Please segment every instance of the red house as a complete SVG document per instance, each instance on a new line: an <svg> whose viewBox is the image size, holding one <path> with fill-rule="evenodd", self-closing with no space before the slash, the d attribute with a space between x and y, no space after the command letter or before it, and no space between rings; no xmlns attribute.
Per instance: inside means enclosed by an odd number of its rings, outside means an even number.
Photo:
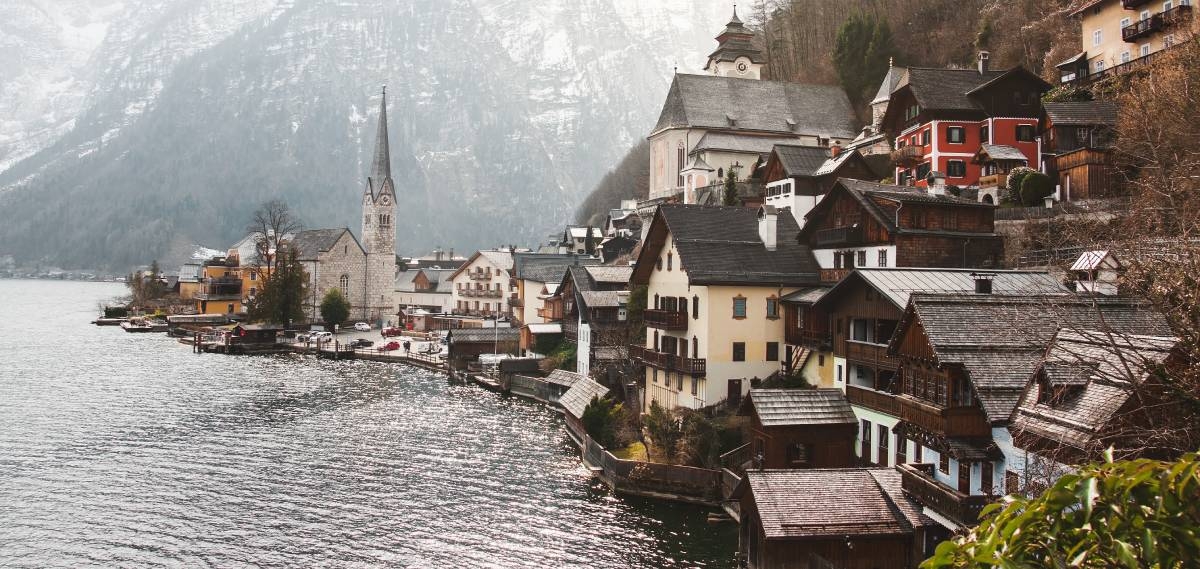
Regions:
<svg viewBox="0 0 1200 569"><path fill-rule="evenodd" d="M972 158L983 144L1010 146L1024 154L1030 167L1041 169L1041 143L1038 137L1039 120L1042 112L1041 97L1052 86L1021 66L1005 70L989 70L987 52L981 52L977 69L909 68L892 93L882 121L882 128L894 137L895 149L892 155L895 166L895 179L899 185L924 185L926 176L933 171L944 172L947 184L961 187L977 185L981 175L981 165L972 163Z"/></svg>

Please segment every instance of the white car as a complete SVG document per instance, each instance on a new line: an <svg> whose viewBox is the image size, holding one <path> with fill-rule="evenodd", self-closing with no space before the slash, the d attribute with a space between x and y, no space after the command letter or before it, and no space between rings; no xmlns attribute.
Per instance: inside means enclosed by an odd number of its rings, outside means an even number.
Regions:
<svg viewBox="0 0 1200 569"><path fill-rule="evenodd" d="M326 331L319 331L321 332L316 332L310 335L309 341L320 344L321 343L326 343L332 341L333 337L333 333Z"/></svg>
<svg viewBox="0 0 1200 569"><path fill-rule="evenodd" d="M371 327L368 323L364 322L358 322L354 324L354 330L362 332L367 332L371 331Z"/></svg>

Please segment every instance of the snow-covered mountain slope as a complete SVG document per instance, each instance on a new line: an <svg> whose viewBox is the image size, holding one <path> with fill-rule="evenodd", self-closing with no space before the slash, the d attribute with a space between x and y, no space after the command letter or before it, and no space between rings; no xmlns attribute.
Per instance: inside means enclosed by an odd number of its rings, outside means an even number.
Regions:
<svg viewBox="0 0 1200 569"><path fill-rule="evenodd" d="M388 85L394 175L402 202L398 249L412 252L436 245L462 247L535 242L566 221L578 200L653 123L674 66L699 68L730 8L719 2L606 0L342 0L75 0L75 11L56 0L19 0L0 6L0 45L17 45L18 75L0 77L0 253L27 259L52 259L68 265L127 264L166 254L177 244L232 242L259 202L276 196L288 200L310 226L358 226L358 203L374 131L380 85ZM88 30L85 39L63 40L74 29ZM31 96L31 86L57 96Z"/></svg>

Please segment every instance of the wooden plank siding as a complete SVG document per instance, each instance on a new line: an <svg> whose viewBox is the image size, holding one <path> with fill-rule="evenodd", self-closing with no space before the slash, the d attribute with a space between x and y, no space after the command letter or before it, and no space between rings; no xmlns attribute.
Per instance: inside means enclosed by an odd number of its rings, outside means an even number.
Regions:
<svg viewBox="0 0 1200 569"><path fill-rule="evenodd" d="M1052 171L1057 172L1057 182L1063 189L1065 195L1069 189L1069 201L1112 197L1121 193L1124 188L1120 174L1113 162L1111 150L1084 148L1053 157L1051 161Z"/></svg>

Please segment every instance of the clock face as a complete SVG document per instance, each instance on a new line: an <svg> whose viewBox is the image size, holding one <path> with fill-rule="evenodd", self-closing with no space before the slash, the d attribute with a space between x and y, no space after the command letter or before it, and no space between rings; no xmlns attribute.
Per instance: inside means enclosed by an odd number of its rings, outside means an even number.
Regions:
<svg viewBox="0 0 1200 569"><path fill-rule="evenodd" d="M737 63L737 67L736 67L738 72L743 74L746 73L748 69L748 65L743 61L741 61Z"/></svg>

